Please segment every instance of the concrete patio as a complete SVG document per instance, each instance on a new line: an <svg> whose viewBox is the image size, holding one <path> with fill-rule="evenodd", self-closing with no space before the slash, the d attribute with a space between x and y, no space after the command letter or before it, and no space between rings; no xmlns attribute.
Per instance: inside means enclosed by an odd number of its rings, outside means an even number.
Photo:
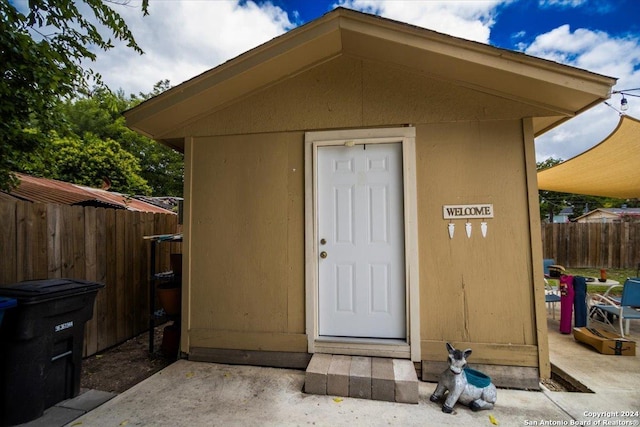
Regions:
<svg viewBox="0 0 640 427"><path fill-rule="evenodd" d="M442 414L439 406L428 399L437 384L419 382L419 404L406 404L306 394L302 392L305 376L303 371L245 366L233 366L180 360L157 374L67 424L71 426L198 426L202 425L247 426L321 425L326 426L387 425L493 426L490 416L502 426L551 425L613 425L639 425L639 417L633 413L640 410L640 356L613 356L603 355L574 340L572 335L563 335L558 332L559 322L548 317L550 355L552 364L589 388L593 393L551 391L543 387L543 391L498 390L498 401L494 410L475 413L458 404L453 415ZM27 425L62 426L51 418L55 408L67 406L84 395L50 409L42 418ZM632 325L630 339L640 339L640 324Z"/></svg>

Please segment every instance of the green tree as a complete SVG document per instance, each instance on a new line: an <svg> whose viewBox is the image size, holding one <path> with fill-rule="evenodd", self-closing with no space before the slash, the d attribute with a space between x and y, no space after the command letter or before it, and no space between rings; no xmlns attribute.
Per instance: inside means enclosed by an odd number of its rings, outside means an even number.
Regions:
<svg viewBox="0 0 640 427"><path fill-rule="evenodd" d="M12 174L24 153L32 152L43 144L50 130L58 127L54 112L61 101L87 92L92 84L103 85L99 75L83 68L82 63L87 60L96 60L92 47L108 50L113 47L111 40L102 36L99 29L105 29L117 39L126 42L128 46L142 53L133 36L123 19L103 0L82 0L93 13L93 19L82 16L74 0L29 0L27 12L23 13L9 0L0 0L0 73L2 77L0 81L0 189L8 190L18 182ZM142 13L147 14L148 0L143 0ZM42 132L32 132L36 127Z"/></svg>
<svg viewBox="0 0 640 427"><path fill-rule="evenodd" d="M27 173L82 185L99 188L105 181L109 183L112 190L128 194L150 194L151 190L146 181L141 175L141 170L138 160L130 153L121 147L118 142L110 138L102 139L90 133L84 134L82 138L75 135L60 137L52 131L47 141L37 153L30 153L25 156L24 166L20 169Z"/></svg>
<svg viewBox="0 0 640 427"><path fill-rule="evenodd" d="M540 212L540 218L548 218L549 222L553 221L553 217L559 213L566 205L565 199L566 201L567 194L544 190L539 190ZM537 163L537 170L540 171L554 166L558 164L562 163L562 159L549 158L544 161Z"/></svg>
<svg viewBox="0 0 640 427"><path fill-rule="evenodd" d="M76 135L83 135L89 133L101 139L106 140L110 139L118 142L122 148L130 153L138 160L140 167L140 175L148 184L151 190L151 194L159 196L182 196L184 167L183 155L175 151L133 131L127 127L122 112L138 104L143 99L149 98L169 87L169 82L165 80L156 84L153 91L149 94L142 94L125 99L123 92L112 93L106 90L97 90L89 97L67 102L61 112L72 133Z"/></svg>

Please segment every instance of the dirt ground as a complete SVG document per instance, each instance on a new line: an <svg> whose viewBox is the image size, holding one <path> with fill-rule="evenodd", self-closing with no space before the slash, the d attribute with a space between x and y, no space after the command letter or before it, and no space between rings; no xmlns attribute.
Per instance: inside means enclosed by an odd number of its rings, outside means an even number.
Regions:
<svg viewBox="0 0 640 427"><path fill-rule="evenodd" d="M81 389L92 389L110 392L120 393L128 389L164 368L176 360L176 356L170 357L164 355L160 349L164 325L155 328L154 345L154 353L150 355L148 351L149 349L148 333L146 332L117 346L92 356L83 359L81 369Z"/></svg>

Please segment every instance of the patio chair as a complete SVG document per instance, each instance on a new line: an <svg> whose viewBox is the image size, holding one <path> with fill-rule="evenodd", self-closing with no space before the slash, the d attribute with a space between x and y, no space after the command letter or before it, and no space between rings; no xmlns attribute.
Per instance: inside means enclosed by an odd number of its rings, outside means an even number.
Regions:
<svg viewBox="0 0 640 427"><path fill-rule="evenodd" d="M556 303L561 301L558 288L551 285L547 279L544 279L545 285L545 301L547 304L547 309L551 308L552 312L552 316L555 321L555 307Z"/></svg>
<svg viewBox="0 0 640 427"><path fill-rule="evenodd" d="M618 305L620 305L621 301L621 296L613 295L611 293L612 290L618 288L623 287L624 283L623 285L613 285L608 288L602 296L608 298L613 301ZM636 278L631 279L633 280L640 281L640 278L636 279Z"/></svg>
<svg viewBox="0 0 640 427"><path fill-rule="evenodd" d="M636 320L640 319L640 282L640 278L628 278L623 285L622 296L619 302L608 295L611 289L622 285L616 285L611 288L603 295L596 294L591 297L591 306L589 310L589 317L591 320L600 321L607 324L616 329L613 323L616 315L618 318L620 334L624 339L625 333L629 335L629 326L630 320Z"/></svg>

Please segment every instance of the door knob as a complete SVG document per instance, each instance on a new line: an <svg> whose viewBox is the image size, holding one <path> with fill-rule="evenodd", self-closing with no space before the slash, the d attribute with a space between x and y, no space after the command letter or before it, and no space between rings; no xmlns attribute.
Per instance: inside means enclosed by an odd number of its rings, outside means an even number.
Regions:
<svg viewBox="0 0 640 427"><path fill-rule="evenodd" d="M321 246L322 245L325 245L326 243L326 239L322 238L320 241Z"/></svg>
<svg viewBox="0 0 640 427"><path fill-rule="evenodd" d="M320 253L320 257L323 259L327 258L327 252L323 251Z"/></svg>

